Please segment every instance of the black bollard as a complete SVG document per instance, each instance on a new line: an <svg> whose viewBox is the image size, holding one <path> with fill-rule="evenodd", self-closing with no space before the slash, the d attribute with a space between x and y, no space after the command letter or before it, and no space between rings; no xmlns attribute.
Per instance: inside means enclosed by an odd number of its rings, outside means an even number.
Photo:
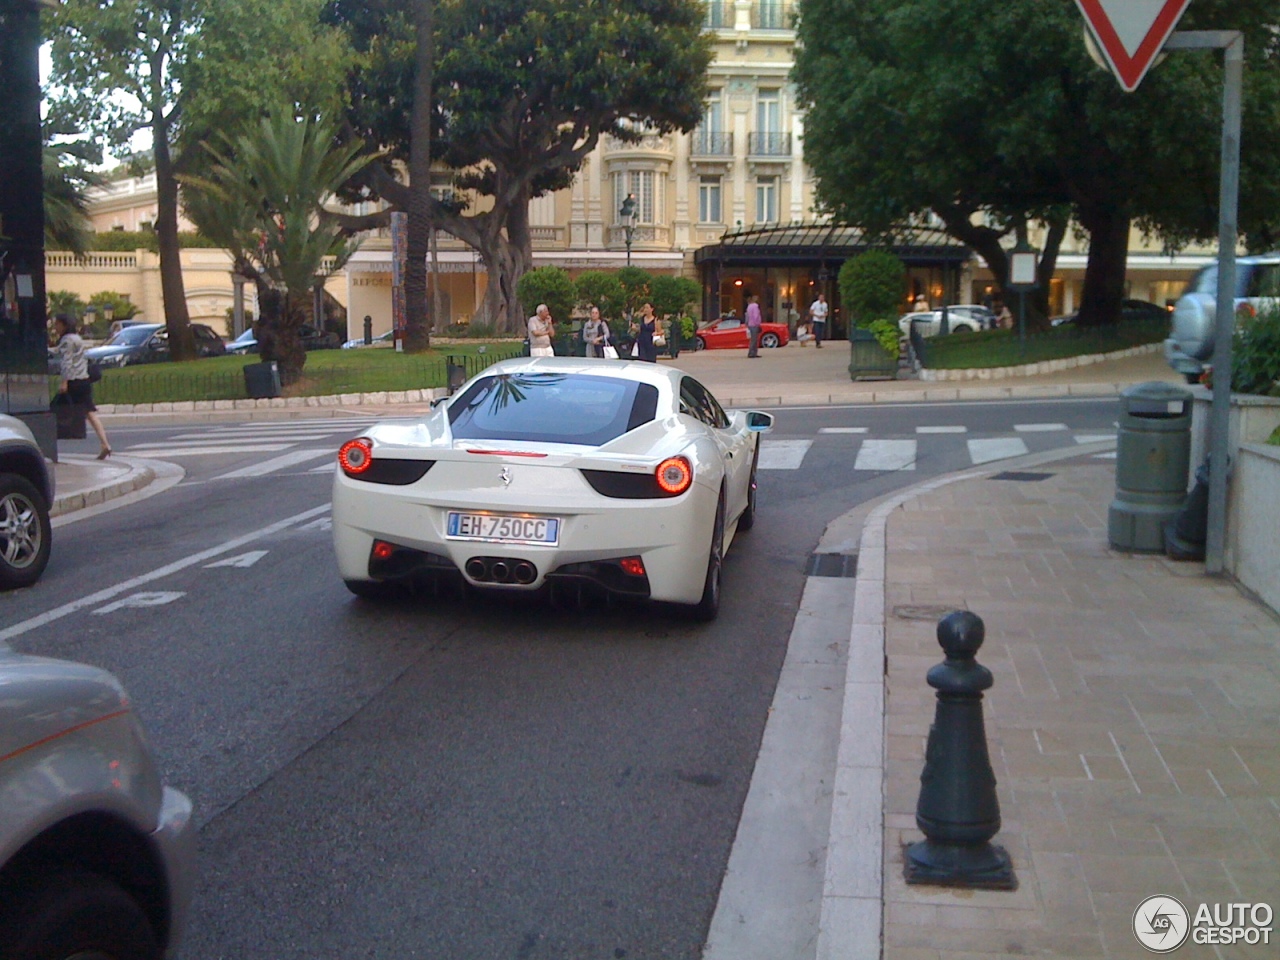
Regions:
<svg viewBox="0 0 1280 960"><path fill-rule="evenodd" d="M991 673L974 659L985 638L982 618L968 611L955 611L938 623L937 636L947 659L929 670L926 681L938 691L934 722L930 730L916 814L916 823L927 839L910 845L905 852L905 879L909 883L1016 890L1017 880L1007 851L990 843L1001 826L995 779L987 749L982 706L983 692L994 684Z"/></svg>

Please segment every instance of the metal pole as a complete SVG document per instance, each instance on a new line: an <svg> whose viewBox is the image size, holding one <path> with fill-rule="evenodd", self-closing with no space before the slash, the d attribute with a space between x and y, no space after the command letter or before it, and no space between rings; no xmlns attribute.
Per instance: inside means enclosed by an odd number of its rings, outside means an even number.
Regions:
<svg viewBox="0 0 1280 960"><path fill-rule="evenodd" d="M1210 474L1206 550L1206 574L1223 573L1227 523L1227 486L1232 344L1235 326L1235 290L1238 205L1244 48L1243 34L1238 31L1183 31L1171 35L1165 49L1224 49L1224 79L1221 157L1218 280L1215 313L1212 401L1209 428Z"/></svg>

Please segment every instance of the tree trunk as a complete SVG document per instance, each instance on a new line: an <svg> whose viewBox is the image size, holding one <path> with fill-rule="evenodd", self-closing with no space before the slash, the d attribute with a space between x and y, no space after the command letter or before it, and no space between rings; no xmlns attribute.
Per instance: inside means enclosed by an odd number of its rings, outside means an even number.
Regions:
<svg viewBox="0 0 1280 960"><path fill-rule="evenodd" d="M1124 297L1128 246L1131 221L1129 211L1105 204L1079 206L1080 223L1090 236L1089 250L1081 301L1076 323L1081 326L1116 325L1119 321L1122 301Z"/></svg>
<svg viewBox="0 0 1280 960"><path fill-rule="evenodd" d="M406 311L406 330L405 349L410 352L422 352L430 347L430 321L427 315L427 288L426 261L429 250L430 219L431 111L433 72L433 26L434 0L414 0L414 16L416 40L414 97L411 118L410 179L410 200L408 212L407 259L405 281Z"/></svg>
<svg viewBox="0 0 1280 960"><path fill-rule="evenodd" d="M169 131L166 121L157 112L157 119L153 126L153 144L157 190L157 217L155 225L159 254L162 296L170 353L173 360L193 360L196 356L184 286L178 230L178 186L168 140Z"/></svg>
<svg viewBox="0 0 1280 960"><path fill-rule="evenodd" d="M477 311L481 323L492 325L497 333L522 333L524 329L524 317L516 292L516 285L523 271L519 269L516 252L502 235L498 235L480 246L479 251L487 272L487 282L485 296Z"/></svg>
<svg viewBox="0 0 1280 960"><path fill-rule="evenodd" d="M1037 277L1038 285L1033 298L1033 318L1035 326L1039 329L1049 329L1050 307L1049 303L1050 283L1056 269L1056 262L1069 222L1069 212L1065 212L1049 217L1045 245L1039 260Z"/></svg>

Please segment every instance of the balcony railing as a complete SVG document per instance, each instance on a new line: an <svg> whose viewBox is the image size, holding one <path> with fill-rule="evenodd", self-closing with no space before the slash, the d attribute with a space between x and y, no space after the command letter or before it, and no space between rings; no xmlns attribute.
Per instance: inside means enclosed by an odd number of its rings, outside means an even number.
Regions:
<svg viewBox="0 0 1280 960"><path fill-rule="evenodd" d="M733 152L733 134L729 132L710 131L699 129L693 133L691 141L691 154L695 156L731 156Z"/></svg>
<svg viewBox="0 0 1280 960"><path fill-rule="evenodd" d="M786 157L791 155L791 134L787 133L767 132L753 132L748 134L748 152L750 156Z"/></svg>

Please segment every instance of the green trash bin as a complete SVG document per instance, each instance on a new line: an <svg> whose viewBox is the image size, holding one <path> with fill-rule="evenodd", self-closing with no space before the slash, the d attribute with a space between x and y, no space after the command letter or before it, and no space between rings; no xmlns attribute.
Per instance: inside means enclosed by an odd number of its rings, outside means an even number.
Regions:
<svg viewBox="0 0 1280 960"><path fill-rule="evenodd" d="M851 350L851 358L848 370L852 381L863 378L892 379L896 377L898 368L898 356L889 354L870 330L857 327L852 327L848 334Z"/></svg>
<svg viewBox="0 0 1280 960"><path fill-rule="evenodd" d="M1108 512L1108 536L1112 548L1134 552L1164 552L1164 525L1180 511L1186 498L1190 462L1192 395L1186 390L1170 383L1148 382L1129 387L1121 393L1116 460L1116 493Z"/></svg>

